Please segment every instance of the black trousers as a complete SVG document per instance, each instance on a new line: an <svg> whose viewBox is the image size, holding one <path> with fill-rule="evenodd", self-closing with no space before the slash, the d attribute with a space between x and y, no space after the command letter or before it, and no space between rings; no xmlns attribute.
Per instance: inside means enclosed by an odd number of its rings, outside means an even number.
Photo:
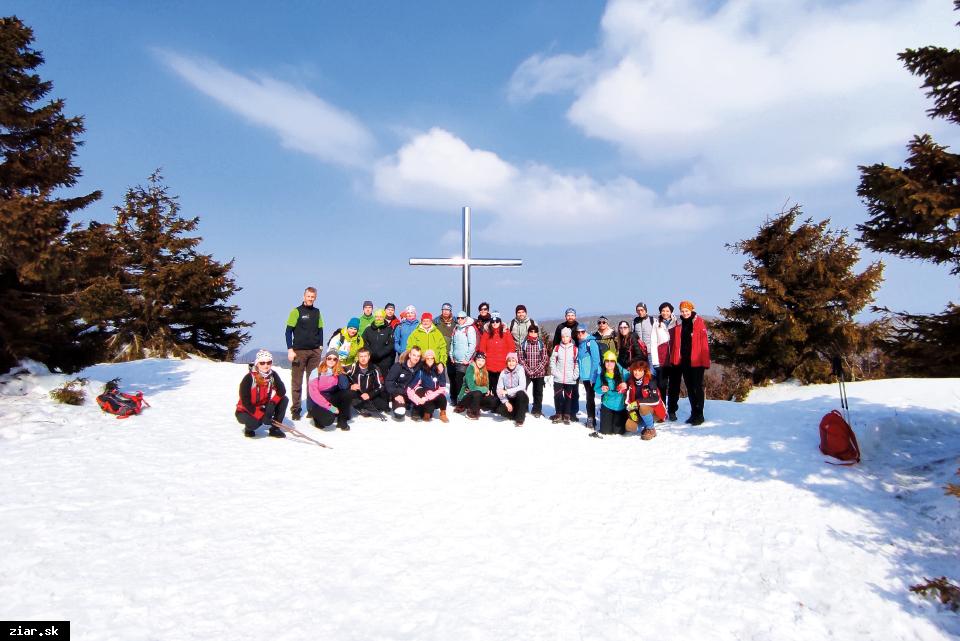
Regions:
<svg viewBox="0 0 960 641"><path fill-rule="evenodd" d="M657 382L660 398L664 400L666 406L668 404L669 398L668 394L669 384L672 368L671 366L665 365L660 365L657 376Z"/></svg>
<svg viewBox="0 0 960 641"><path fill-rule="evenodd" d="M701 367L692 367L688 365L679 365L671 368L668 395L668 412L677 412L681 378L686 386L691 409L691 417L703 418L705 398L703 383L705 368Z"/></svg>
<svg viewBox="0 0 960 641"><path fill-rule="evenodd" d="M385 356L372 362L374 366L378 369L383 379L385 379L389 370L396 360L396 356L392 351Z"/></svg>
<svg viewBox="0 0 960 641"><path fill-rule="evenodd" d="M278 404L268 403L264 408L264 414L262 418L258 419L246 412L236 411L235 416L238 422L244 425L245 428L256 429L261 425L271 425L272 421L282 421L289 405L289 398L284 396Z"/></svg>
<svg viewBox="0 0 960 641"><path fill-rule="evenodd" d="M350 396L350 403L357 411L362 410L370 412L380 411L383 412L389 410L389 402L383 391L370 396L370 398L365 400L360 397L360 392L349 390Z"/></svg>
<svg viewBox="0 0 960 641"><path fill-rule="evenodd" d="M314 426L322 428L332 425L337 419L337 414L327 409L322 408L317 405L311 405L308 411L308 417L312 419Z"/></svg>
<svg viewBox="0 0 960 641"><path fill-rule="evenodd" d="M544 377L539 377L537 378L531 378L527 380L527 387L529 388L530 384L533 384L532 396L533 404L531 411L533 413L542 413L542 406L544 383Z"/></svg>
<svg viewBox="0 0 960 641"><path fill-rule="evenodd" d="M424 414L430 413L431 414L437 410L447 410L447 398L443 395L441 395L429 401L428 401L421 406L416 407L415 411L419 411Z"/></svg>
<svg viewBox="0 0 960 641"><path fill-rule="evenodd" d="M529 399L524 391L520 391L511 398L507 399L513 408L512 412L507 410L505 404L501 401L499 405L498 410L502 415L509 419L522 423L525 419L529 402Z"/></svg>
<svg viewBox="0 0 960 641"><path fill-rule="evenodd" d="M491 411L499 401L495 395L488 396L478 391L471 391L466 394L459 404L467 409L477 411L484 410Z"/></svg>
<svg viewBox="0 0 960 641"><path fill-rule="evenodd" d="M463 385L466 371L469 366L470 365L458 364L451 364L447 370L450 383L450 398L454 400L458 398Z"/></svg>
<svg viewBox="0 0 960 641"><path fill-rule="evenodd" d="M596 396L593 383L592 381L581 381L584 387L586 398L586 407L587 417L591 420L596 420Z"/></svg>
<svg viewBox="0 0 960 641"><path fill-rule="evenodd" d="M600 419L598 427L598 431L603 434L623 434L627 418L627 411L618 411L612 410L605 406L601 406Z"/></svg>

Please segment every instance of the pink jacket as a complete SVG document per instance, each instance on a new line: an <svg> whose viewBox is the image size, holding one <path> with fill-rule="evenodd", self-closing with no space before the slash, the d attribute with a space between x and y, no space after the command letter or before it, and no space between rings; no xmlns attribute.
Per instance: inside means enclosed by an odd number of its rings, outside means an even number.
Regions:
<svg viewBox="0 0 960 641"><path fill-rule="evenodd" d="M311 379L308 384L308 393L311 400L323 409L329 410L332 406L329 400L322 393L336 388L338 384L338 377L333 375L326 375Z"/></svg>

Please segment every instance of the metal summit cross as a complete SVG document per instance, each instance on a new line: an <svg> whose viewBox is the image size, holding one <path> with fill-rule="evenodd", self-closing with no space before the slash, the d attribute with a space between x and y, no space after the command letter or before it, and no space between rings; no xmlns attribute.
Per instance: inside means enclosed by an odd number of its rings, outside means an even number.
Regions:
<svg viewBox="0 0 960 641"><path fill-rule="evenodd" d="M464 205L462 209L463 231L463 248L462 257L442 258L429 259L425 258L409 258L409 265L447 266L462 267L462 309L470 315L470 269L474 266L522 266L522 259L478 259L470 257L471 241L471 232L470 228L471 212L470 207Z"/></svg>

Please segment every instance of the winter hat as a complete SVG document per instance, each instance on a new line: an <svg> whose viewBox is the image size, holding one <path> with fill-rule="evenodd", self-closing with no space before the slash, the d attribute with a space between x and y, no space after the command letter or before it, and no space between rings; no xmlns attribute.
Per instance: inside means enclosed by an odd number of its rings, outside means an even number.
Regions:
<svg viewBox="0 0 960 641"><path fill-rule="evenodd" d="M474 355L474 360L481 359L486 360L486 356L484 352L480 351L476 351Z"/></svg>
<svg viewBox="0 0 960 641"><path fill-rule="evenodd" d="M260 349L256 354L254 363L268 362L272 363L273 358L271 352L265 349Z"/></svg>
<svg viewBox="0 0 960 641"><path fill-rule="evenodd" d="M385 306L384 309L386 310L391 309L395 310L395 305L392 303L388 302Z"/></svg>
<svg viewBox="0 0 960 641"><path fill-rule="evenodd" d="M598 325L599 324L602 322L609 323L608 318L605 316L600 316L597 321Z"/></svg>
<svg viewBox="0 0 960 641"><path fill-rule="evenodd" d="M662 311L665 307L669 309L671 313L675 310L672 304L668 302L664 302L659 305L658 311Z"/></svg>
<svg viewBox="0 0 960 641"><path fill-rule="evenodd" d="M603 355L603 360L604 362L608 361L612 361L617 362L617 354L611 350L607 350Z"/></svg>
<svg viewBox="0 0 960 641"><path fill-rule="evenodd" d="M491 320L502 320L502 317L499 311L493 311L491 314Z"/></svg>
<svg viewBox="0 0 960 641"><path fill-rule="evenodd" d="M645 310L647 310L647 306L642 302L638 302L636 306L636 308L641 308Z"/></svg>
<svg viewBox="0 0 960 641"><path fill-rule="evenodd" d="M429 319L431 321L433 321L433 315L429 312L424 312L421 317L421 321Z"/></svg>
<svg viewBox="0 0 960 641"><path fill-rule="evenodd" d="M362 307L373 307L373 302L370 300L367 300L363 301Z"/></svg>
<svg viewBox="0 0 960 641"><path fill-rule="evenodd" d="M516 360L518 360L518 356L516 352L510 352L506 355L505 359L508 360L512 358Z"/></svg>
<svg viewBox="0 0 960 641"><path fill-rule="evenodd" d="M432 356L435 360L436 358L436 352L432 349L427 349L423 354L423 358L425 359Z"/></svg>
<svg viewBox="0 0 960 641"><path fill-rule="evenodd" d="M409 318L415 318L416 316L416 308L412 305L408 305L404 310L404 312L408 317Z"/></svg>
<svg viewBox="0 0 960 641"><path fill-rule="evenodd" d="M385 309L380 309L374 310L374 315L375 319L381 319L381 320L385 318L386 313Z"/></svg>
<svg viewBox="0 0 960 641"><path fill-rule="evenodd" d="M468 315L465 311L461 310L456 314L457 319L458 318L464 318L468 317Z"/></svg>
<svg viewBox="0 0 960 641"><path fill-rule="evenodd" d="M572 335L571 331L569 327L563 327L561 331L561 337L569 337Z"/></svg>
<svg viewBox="0 0 960 641"><path fill-rule="evenodd" d="M686 300L680 302L679 307L682 311L685 307L693 311L695 308L694 304L690 301Z"/></svg>
<svg viewBox="0 0 960 641"><path fill-rule="evenodd" d="M452 311L452 304L448 302L444 303L443 303L441 307L441 311L448 310Z"/></svg>
<svg viewBox="0 0 960 641"><path fill-rule="evenodd" d="M576 328L578 332L581 331L587 332L587 328L586 325L582 323L578 323L577 328Z"/></svg>
<svg viewBox="0 0 960 641"><path fill-rule="evenodd" d="M576 311L574 308L570 307L565 310L565 315L570 314L576 315Z"/></svg>
<svg viewBox="0 0 960 641"><path fill-rule="evenodd" d="M360 323L359 319L356 317L352 317L349 321L347 325L347 328L359 329Z"/></svg>
<svg viewBox="0 0 960 641"><path fill-rule="evenodd" d="M522 304L518 304L515 309L515 313L517 313L522 310L526 312L527 308Z"/></svg>

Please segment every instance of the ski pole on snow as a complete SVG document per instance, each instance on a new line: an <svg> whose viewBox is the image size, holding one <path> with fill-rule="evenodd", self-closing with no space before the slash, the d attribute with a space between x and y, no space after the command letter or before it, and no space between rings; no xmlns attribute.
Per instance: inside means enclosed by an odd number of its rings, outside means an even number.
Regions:
<svg viewBox="0 0 960 641"><path fill-rule="evenodd" d="M333 449L332 447L316 440L304 434L297 429L285 425L279 421L273 420L270 424L290 434L295 437L301 438L311 442L323 448L329 449Z"/></svg>
<svg viewBox="0 0 960 641"><path fill-rule="evenodd" d="M851 424L849 405L846 390L841 357L838 355L832 358L832 366L833 374L837 377L840 390L841 404L841 408L845 411L847 424Z"/></svg>

